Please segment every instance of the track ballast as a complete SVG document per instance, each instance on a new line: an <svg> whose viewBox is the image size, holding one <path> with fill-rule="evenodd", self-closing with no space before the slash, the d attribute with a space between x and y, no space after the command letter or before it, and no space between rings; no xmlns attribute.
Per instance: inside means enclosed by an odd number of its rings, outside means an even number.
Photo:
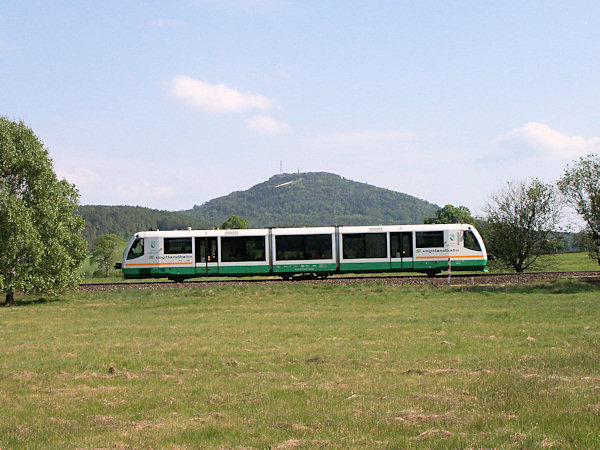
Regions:
<svg viewBox="0 0 600 450"><path fill-rule="evenodd" d="M423 275L409 276L404 275L396 276L391 275L379 276L336 276L323 279L307 279L285 280L278 278L266 278L262 277L219 279L200 279L188 280L183 283L167 282L128 282L106 283L88 283L80 284L77 289L83 291L106 291L124 289L139 289L143 290L154 289L195 288L227 286L264 285L302 283L319 284L336 284L343 285L350 284L379 283L387 285L418 285L438 287L448 286L475 285L505 286L512 285L527 285L541 283L559 279L572 279L600 284L600 271L578 271L574 272L542 272L520 273L485 273L471 274L441 275L431 278Z"/></svg>

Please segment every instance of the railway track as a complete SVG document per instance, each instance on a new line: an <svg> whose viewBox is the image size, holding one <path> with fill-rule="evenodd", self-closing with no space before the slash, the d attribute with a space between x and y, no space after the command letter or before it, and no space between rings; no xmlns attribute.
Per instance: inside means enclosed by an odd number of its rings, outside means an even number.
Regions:
<svg viewBox="0 0 600 450"><path fill-rule="evenodd" d="M189 280L183 283L166 282L128 282L106 283L88 283L79 285L77 289L83 291L106 291L124 289L155 289L196 288L225 286L262 285L300 283L321 284L356 284L377 282L388 285L419 285L432 286L489 285L493 286L524 285L542 283L558 279L575 279L600 285L600 271L578 271L576 272L543 272L521 273L497 273L457 274L450 277L446 275L439 275L432 278L422 275L411 276L403 275L344 276L335 276L322 279L305 279L285 280L278 278L253 277L249 278L209 279Z"/></svg>

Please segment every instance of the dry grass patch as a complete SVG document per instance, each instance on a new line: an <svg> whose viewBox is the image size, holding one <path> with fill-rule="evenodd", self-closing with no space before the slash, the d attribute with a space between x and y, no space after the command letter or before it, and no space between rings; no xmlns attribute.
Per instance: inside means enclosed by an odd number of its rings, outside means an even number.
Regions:
<svg viewBox="0 0 600 450"><path fill-rule="evenodd" d="M419 423L428 423L449 422L453 420L451 413L448 412L443 414L426 414L419 411L411 410L406 411L402 411L397 417L393 417L393 421L399 423L406 423L410 424Z"/></svg>
<svg viewBox="0 0 600 450"><path fill-rule="evenodd" d="M417 436L409 439L412 441L418 441L433 438L447 438L453 435L450 431L439 429L431 429L425 431L421 433Z"/></svg>
<svg viewBox="0 0 600 450"><path fill-rule="evenodd" d="M275 444L270 448L274 449L278 449L282 450L289 449L302 448L300 447L309 448L313 448L328 447L331 445L331 441L327 440L311 440L291 439Z"/></svg>

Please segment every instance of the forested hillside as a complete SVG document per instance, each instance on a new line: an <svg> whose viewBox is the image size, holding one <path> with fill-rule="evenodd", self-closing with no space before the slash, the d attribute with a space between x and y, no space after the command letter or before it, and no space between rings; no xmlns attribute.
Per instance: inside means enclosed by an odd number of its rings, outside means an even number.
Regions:
<svg viewBox="0 0 600 450"><path fill-rule="evenodd" d="M83 234L89 245L101 234L115 234L127 240L134 232L152 229L170 230L191 227L195 229L210 229L221 224L233 214L248 220L249 227L352 225L422 223L425 216L432 216L440 207L408 195L348 180L334 174L320 172L276 175L246 191L232 193L226 196L214 199L189 211L175 212L158 210L142 207L85 205L78 208L86 223Z"/></svg>
<svg viewBox="0 0 600 450"><path fill-rule="evenodd" d="M84 237L90 245L98 235L107 234L114 234L127 239L135 232L153 229L162 229L167 230L193 228L200 229L213 227L214 226L202 220L175 212L157 210L143 207L85 205L79 207L79 211L86 222L86 226L83 232Z"/></svg>
<svg viewBox="0 0 600 450"><path fill-rule="evenodd" d="M185 212L196 218L215 224L220 224L233 214L247 219L251 227L294 226L357 225L423 223L424 216L432 216L440 207L409 195L345 179L335 174L321 172L313 173L285 174L273 176L268 181L258 184L246 191L234 192L226 196L214 199Z"/></svg>

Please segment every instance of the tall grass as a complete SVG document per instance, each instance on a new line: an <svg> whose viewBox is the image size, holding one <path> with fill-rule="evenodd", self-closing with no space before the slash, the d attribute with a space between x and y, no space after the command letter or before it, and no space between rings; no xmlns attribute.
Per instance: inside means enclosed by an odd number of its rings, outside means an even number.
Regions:
<svg viewBox="0 0 600 450"><path fill-rule="evenodd" d="M0 447L233 447L237 446L286 448L303 447L512 447L568 446L591 447L600 445L600 289L585 284L566 282L540 287L512 288L419 288L391 287L376 283L349 286L295 285L190 288L162 291L73 292L56 299L18 297L16 307L0 309L0 337L3 343L0 364Z"/></svg>

